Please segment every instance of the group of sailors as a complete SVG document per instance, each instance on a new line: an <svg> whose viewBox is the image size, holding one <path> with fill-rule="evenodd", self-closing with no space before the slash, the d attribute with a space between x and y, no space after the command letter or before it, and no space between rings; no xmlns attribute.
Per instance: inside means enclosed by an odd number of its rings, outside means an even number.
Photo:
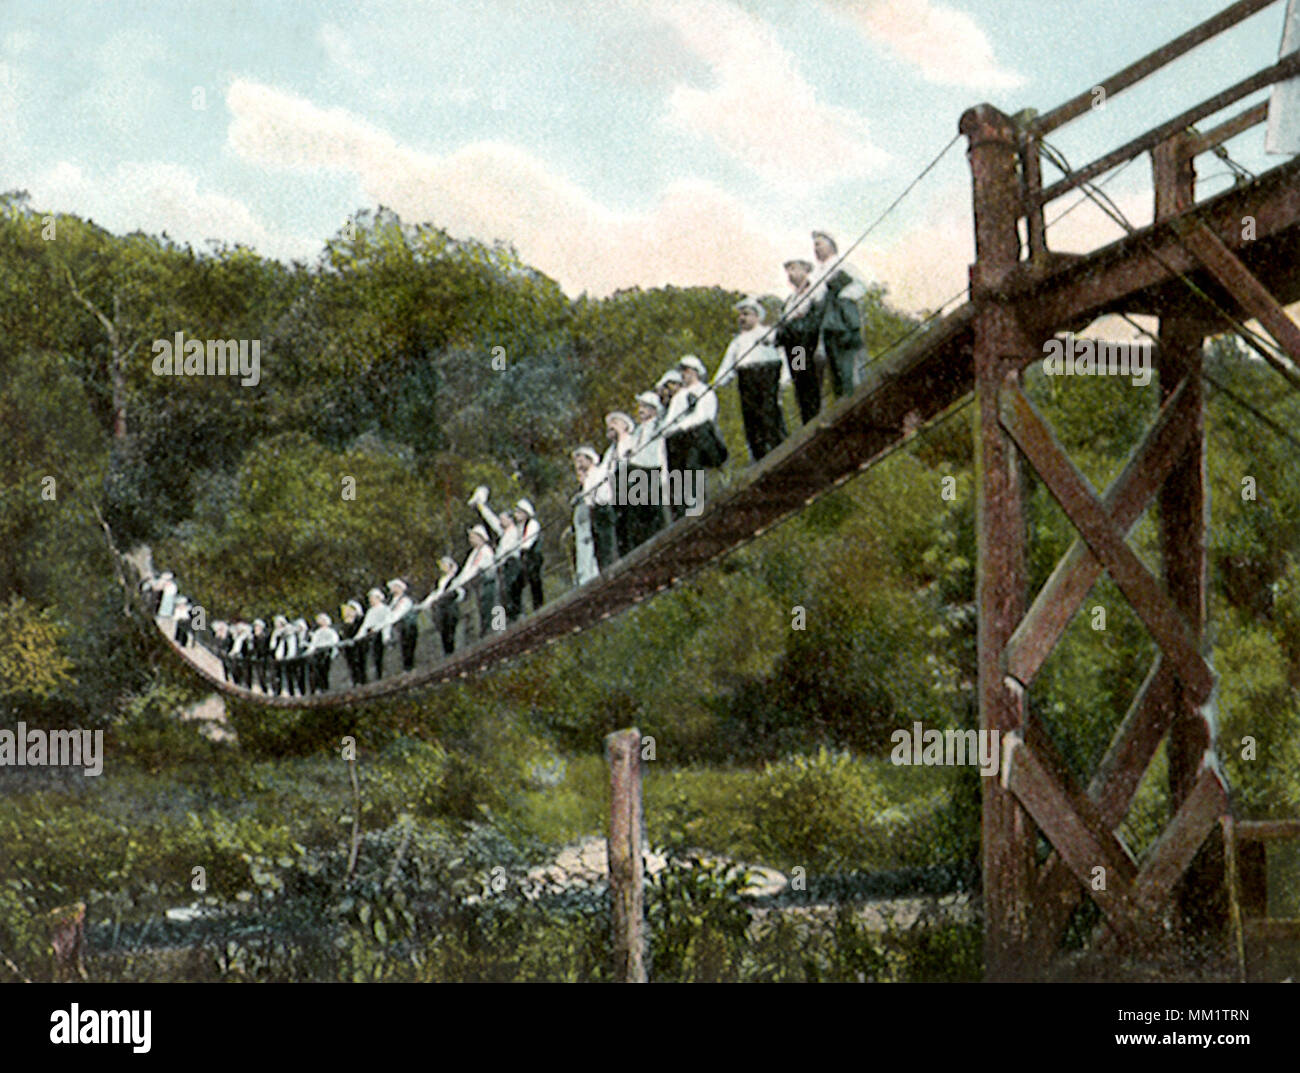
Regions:
<svg viewBox="0 0 1300 1073"><path fill-rule="evenodd" d="M608 445L603 454L584 444L571 453L579 489L572 498L575 578L579 585L589 582L676 519L703 510L705 471L723 466L729 453L717 424L717 390L736 380L747 445L755 463L781 444L787 434L779 397L783 386L792 382L803 424L819 414L826 370L837 398L850 394L865 354L858 303L867 290L855 270L835 262L838 251L831 235L813 231L814 261L793 258L784 265L791 289L775 325L765 326L766 309L756 297L736 304L737 329L711 381L700 358L686 354L649 389L635 396L636 417L615 410L604 417ZM467 502L482 519L467 530L469 548L462 566L448 556L439 560L439 582L417 603L400 577L368 592L365 607L355 598L342 605L338 627L327 613L316 614L311 626L304 618L213 622L209 643L229 682L266 693L304 696L329 689L332 660L341 652L353 687L384 676L386 651L396 648L403 671L413 670L422 612L430 612L445 656L454 652L463 608L477 610L477 637L508 627L522 616L527 595L535 612L544 602L540 524L531 500L524 498L499 513L488 505L489 489L480 485ZM157 616L175 622L174 640L183 647L194 643L188 599L178 594L173 574L166 572L142 584ZM466 638L476 636L467 620Z"/></svg>
<svg viewBox="0 0 1300 1073"><path fill-rule="evenodd" d="M579 584L588 582L670 522L703 509L706 470L722 467L730 454L717 423L718 390L735 379L750 458L757 463L785 440L787 431L781 405L781 389L792 382L802 423L812 421L822 409L823 383L828 369L836 398L851 394L866 356L859 303L867 288L854 268L838 262L836 241L823 230L813 233L814 262L796 257L783 265L791 288L774 325L765 325L766 309L756 297L745 298L735 306L738 326L711 381L704 363L692 353L684 356L656 382L654 389L635 396L637 417L615 410L604 417L609 445L603 455L587 444L571 452L579 489L574 498L575 575Z"/></svg>

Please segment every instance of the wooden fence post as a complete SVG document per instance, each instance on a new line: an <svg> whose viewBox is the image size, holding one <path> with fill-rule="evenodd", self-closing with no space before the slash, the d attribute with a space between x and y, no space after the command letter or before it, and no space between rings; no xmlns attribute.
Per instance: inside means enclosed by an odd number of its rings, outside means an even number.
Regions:
<svg viewBox="0 0 1300 1073"><path fill-rule="evenodd" d="M642 801L640 759L641 735L639 729L629 728L606 736L606 751L610 767L611 815L608 857L612 902L613 951L613 979L617 982L646 982L644 942L642 827Z"/></svg>

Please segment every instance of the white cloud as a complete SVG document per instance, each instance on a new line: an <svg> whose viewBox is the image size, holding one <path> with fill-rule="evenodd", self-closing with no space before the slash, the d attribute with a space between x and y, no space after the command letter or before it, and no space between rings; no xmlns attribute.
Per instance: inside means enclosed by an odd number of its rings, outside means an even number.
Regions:
<svg viewBox="0 0 1300 1073"><path fill-rule="evenodd" d="M225 100L232 116L227 145L242 159L265 168L304 171L332 169L355 175L367 199L389 206L410 221L430 221L456 235L510 241L525 260L559 281L569 294L584 289L598 295L629 286L714 284L741 289L772 287L777 281L782 258L775 238L753 223L739 202L711 184L695 181L674 183L662 191L651 209L639 212L617 212L601 204L582 188L520 148L497 142L475 142L442 157L401 146L390 134L340 109L322 109L301 97L242 79L231 85Z"/></svg>
<svg viewBox="0 0 1300 1073"><path fill-rule="evenodd" d="M106 174L90 175L74 164L63 160L35 180L30 187L33 206L42 211L74 213L120 234L140 230L155 234L165 232L174 240L202 247L208 238L248 244L263 254L288 259L307 256L319 249L321 244L281 234L265 227L242 202L230 197L201 189L195 175L181 166L158 162L123 162Z"/></svg>
<svg viewBox="0 0 1300 1073"><path fill-rule="evenodd" d="M712 142L778 187L793 190L876 173L891 159L887 153L873 144L866 120L853 110L819 101L813 88L800 74L792 58L770 26L725 0L674 0L653 10L674 27L688 48L709 66L716 83L708 89L679 84L669 95L669 121Z"/></svg>
<svg viewBox="0 0 1300 1073"><path fill-rule="evenodd" d="M936 84L986 90L1015 89L1026 82L1022 76L998 63L988 37L973 18L962 12L931 0L831 0L833 6L847 13L868 38L890 50L902 59L916 66L925 79Z"/></svg>
<svg viewBox="0 0 1300 1073"><path fill-rule="evenodd" d="M333 23L326 23L320 30L318 38L332 66L341 68L358 79L365 79L371 77L371 68L357 54L350 39L342 29Z"/></svg>

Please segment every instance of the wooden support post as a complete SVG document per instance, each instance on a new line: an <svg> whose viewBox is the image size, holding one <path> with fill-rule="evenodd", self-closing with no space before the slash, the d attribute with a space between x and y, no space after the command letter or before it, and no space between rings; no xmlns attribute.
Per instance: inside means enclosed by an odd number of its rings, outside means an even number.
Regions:
<svg viewBox="0 0 1300 1073"><path fill-rule="evenodd" d="M642 799L640 764L641 732L634 727L608 735L606 739L606 750L610 768L611 816L608 858L613 910L613 978L615 982L646 982L644 940L642 828Z"/></svg>
<svg viewBox="0 0 1300 1073"><path fill-rule="evenodd" d="M1207 326L1204 320L1186 316L1167 316L1160 319L1157 364L1162 402L1178 388L1188 393L1190 427L1186 451L1170 472L1158 495L1164 589L1179 609L1197 647L1203 647L1207 615L1208 561L1207 554L1208 504L1205 469L1203 349ZM1213 748L1211 730L1185 678L1172 679L1165 695L1171 710L1168 752L1171 812L1177 812L1194 788L1205 752ZM1188 933L1206 933L1220 929L1228 922L1222 839L1214 835L1176 887L1179 924ZM1157 146L1151 154L1155 192L1154 216L1156 223L1187 211L1195 205L1194 135L1181 134Z"/></svg>
<svg viewBox="0 0 1300 1073"><path fill-rule="evenodd" d="M1024 611L1026 582L1025 533L1020 466L1015 446L999 424L998 395L1005 381L1015 382L1029 344L1012 309L996 296L1018 265L1020 251L1018 223L1021 208L1017 134L1012 120L989 105L981 105L963 115L960 128L968 140L968 157L972 173L976 260L971 269L971 296L978 306L974 327L974 376L979 407L978 464L978 559L977 578L980 728L1001 737L1025 730L1025 692L1004 673L1003 651ZM990 980L1012 980L1032 973L1030 902L1033 878L1035 831L1026 811L999 779L982 779L982 875L985 919L985 972Z"/></svg>

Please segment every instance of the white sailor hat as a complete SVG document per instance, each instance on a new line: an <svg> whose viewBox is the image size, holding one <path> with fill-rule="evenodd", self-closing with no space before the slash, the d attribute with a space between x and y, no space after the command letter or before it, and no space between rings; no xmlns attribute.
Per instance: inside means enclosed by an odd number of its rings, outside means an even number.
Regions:
<svg viewBox="0 0 1300 1073"><path fill-rule="evenodd" d="M371 588L367 594L367 600L372 599L377 596L382 600L385 594L378 588Z"/></svg>
<svg viewBox="0 0 1300 1073"><path fill-rule="evenodd" d="M706 370L702 361L696 355L689 354L682 357L678 363L678 368L688 368L697 372L702 378L706 376Z"/></svg>
<svg viewBox="0 0 1300 1073"><path fill-rule="evenodd" d="M258 618L253 621L253 627L261 626L265 629L265 623L263 619Z"/></svg>
<svg viewBox="0 0 1300 1073"><path fill-rule="evenodd" d="M753 310L759 317L761 321L765 315L765 310L758 298L753 296L749 296L736 303L733 307L737 312L748 309Z"/></svg>
<svg viewBox="0 0 1300 1073"><path fill-rule="evenodd" d="M359 601L354 599L350 599L343 605L344 609L348 608L352 608L359 614L363 612L363 609Z"/></svg>
<svg viewBox="0 0 1300 1073"><path fill-rule="evenodd" d="M472 537L476 535L486 542L490 542L490 539L484 526L480 525L476 525L468 530L468 535Z"/></svg>
<svg viewBox="0 0 1300 1073"><path fill-rule="evenodd" d="M814 240L820 237L826 240L831 246L833 251L838 252L838 247L836 241L828 232L821 230L813 230L811 236Z"/></svg>
<svg viewBox="0 0 1300 1073"><path fill-rule="evenodd" d="M656 388L661 387L667 383L680 383L682 378L680 372L674 367L663 374L656 383Z"/></svg>
<svg viewBox="0 0 1300 1073"><path fill-rule="evenodd" d="M308 625L305 619L300 617L295 619L292 625L294 629L300 632L304 632L308 629Z"/></svg>
<svg viewBox="0 0 1300 1073"><path fill-rule="evenodd" d="M575 449L572 453L572 458L587 457L594 464L598 464L600 460L599 454L590 446L585 445Z"/></svg>
<svg viewBox="0 0 1300 1073"><path fill-rule="evenodd" d="M443 557L439 559L439 565L442 570L451 573L455 573L458 569L458 564L452 557Z"/></svg>
<svg viewBox="0 0 1300 1073"><path fill-rule="evenodd" d="M788 268L793 265L801 265L810 273L813 269L813 264L805 258L794 258L784 262L783 267Z"/></svg>
<svg viewBox="0 0 1300 1073"><path fill-rule="evenodd" d="M662 412L662 404L657 394L651 391L646 391L637 395L635 401L640 404L653 409L657 414Z"/></svg>
<svg viewBox="0 0 1300 1073"><path fill-rule="evenodd" d="M408 587L406 582L400 578L395 578L388 581L387 586L389 590L399 589L404 592Z"/></svg>
<svg viewBox="0 0 1300 1073"><path fill-rule="evenodd" d="M273 624L278 628L280 628L287 625L287 618L283 615L278 614L273 617Z"/></svg>
<svg viewBox="0 0 1300 1073"><path fill-rule="evenodd" d="M531 501L526 498L522 498L516 502L516 509L521 510L531 518L536 518L536 511Z"/></svg>
<svg viewBox="0 0 1300 1073"><path fill-rule="evenodd" d="M605 422L607 426L615 421L621 421L626 427L629 432L633 431L636 427L636 423L626 412L620 411L613 411L605 415Z"/></svg>
<svg viewBox="0 0 1300 1073"><path fill-rule="evenodd" d="M328 627L332 624L330 616L326 613L322 612L316 616L315 621L317 624L323 627Z"/></svg>

